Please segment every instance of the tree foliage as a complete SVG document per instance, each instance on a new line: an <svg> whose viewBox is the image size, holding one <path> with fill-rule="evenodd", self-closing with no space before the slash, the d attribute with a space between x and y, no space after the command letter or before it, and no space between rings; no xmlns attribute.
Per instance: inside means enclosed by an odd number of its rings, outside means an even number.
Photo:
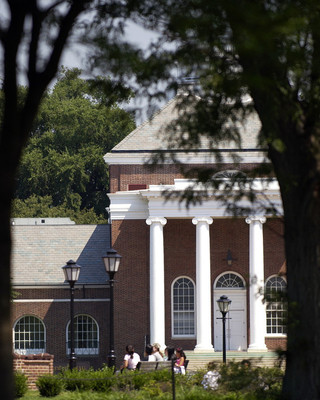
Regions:
<svg viewBox="0 0 320 400"><path fill-rule="evenodd" d="M320 326L320 261L319 254L320 232L320 58L320 9L318 1L280 0L243 0L236 2L229 0L218 1L198 0L158 1L146 0L138 3L136 19L149 28L156 29L160 36L159 41L152 46L149 52L135 54L137 58L132 70L138 82L161 82L161 78L167 79L169 88L178 88L177 69L184 76L197 78L191 88L186 86L185 96L181 96L179 121L170 127L171 148L190 150L196 148L203 139L207 140L212 151L219 142L227 140L241 146L239 127L253 113L257 114L261 123L260 144L267 152L266 167L271 161L273 171L279 182L284 212L285 242L287 271L289 319L288 323L287 366L283 389L284 396L290 400L320 398L320 344L318 333ZM198 171L198 179L205 183L205 187L217 189L217 183L212 177L213 169L206 171L202 169ZM115 41L113 46L97 53L94 65L101 65L119 46ZM128 64L121 71L120 79L128 77ZM120 65L107 64L115 71ZM93 43L100 45L102 40L93 39ZM186 196L192 196L191 190Z"/></svg>
<svg viewBox="0 0 320 400"><path fill-rule="evenodd" d="M106 98L99 85L109 81L101 78L94 82L80 78L81 71L77 69L69 70L63 70L59 74L58 80L53 89L47 92L43 99L20 164L16 194L16 199L12 213L12 217L56 217L68 216L77 222L93 223L106 221L108 201L107 193L108 189L108 170L102 156L134 129L135 125L132 116L117 105L121 101L127 100L127 93L123 93L124 98L113 96L112 101Z"/></svg>
<svg viewBox="0 0 320 400"><path fill-rule="evenodd" d="M71 43L76 43L80 35L84 35L84 26L87 20L95 20L98 12L103 12L106 31L111 35L118 35L121 30L121 18L123 18L124 2L117 0L50 0L46 1L28 0L0 0L0 65L2 96L3 102L0 131L0 185L2 193L0 197L0 265L1 275L0 290L0 382L3 397L9 400L14 398L12 366L12 325L10 309L11 281L10 283L11 235L10 229L11 203L15 193L17 171L23 150L27 142L35 120L41 100L51 82L56 76L64 49ZM121 85L104 82L100 91L101 98L108 99L117 98L118 92L122 91ZM67 183L66 177L69 173L67 162L59 159L59 152L52 151L53 162L52 169L56 168L59 161L65 171L58 178ZM21 77L26 81L24 96L20 96L19 81ZM72 170L70 174L77 179L84 174ZM82 203L76 195L72 201ZM87 183L82 180L82 190ZM34 156L40 155L34 149ZM89 197L85 204L91 204ZM90 185L95 185L94 178ZM74 160L79 161L75 154ZM55 193L50 193L54 199ZM35 169L40 167L36 164ZM76 119L73 123L77 125Z"/></svg>
<svg viewBox="0 0 320 400"><path fill-rule="evenodd" d="M199 84L183 98L180 109L185 110L179 123L181 129L172 126L173 138L182 149L196 146L201 136L209 138L212 147L222 139L227 138L241 144L236 122L240 122L252 112L257 112L261 122L261 142L266 148L280 186L284 212L289 311L287 366L283 392L288 400L320 398L320 345L318 333L320 329L320 261L319 254L320 232L320 136L319 132L320 60L320 8L317 0L241 0L236 2L229 0L156 0L101 1L77 0L41 2L34 0L8 0L5 4L8 16L1 15L0 22L4 102L2 123L0 133L0 185L3 194L0 198L0 266L3 277L0 282L0 379L3 396L9 400L13 398L11 364L10 277L10 212L18 163L35 119L41 98L57 71L62 52L78 21L82 16L80 33L84 33L96 57L91 59L93 66L105 67L123 82L135 75L137 83L143 85L147 95L165 97L167 89L163 85L157 93L156 85L168 81L168 89L177 88L177 68L183 76L196 76ZM123 18L133 14L136 21L158 32L160 39L148 51L142 52L118 41L123 25ZM20 70L24 71L28 82L25 96L20 103L17 82L20 50L25 51L27 63ZM57 161L60 153L52 151L52 169L61 161L65 174L56 171L63 182L69 171L63 160ZM73 170L69 173L80 181L83 188L86 183ZM210 184L210 174L202 174L198 177ZM115 83L106 85L109 89L121 87ZM43 43L47 43L48 51L43 55ZM85 18L89 10L91 18L88 24ZM252 102L243 101L248 94ZM186 133L182 138L178 132Z"/></svg>

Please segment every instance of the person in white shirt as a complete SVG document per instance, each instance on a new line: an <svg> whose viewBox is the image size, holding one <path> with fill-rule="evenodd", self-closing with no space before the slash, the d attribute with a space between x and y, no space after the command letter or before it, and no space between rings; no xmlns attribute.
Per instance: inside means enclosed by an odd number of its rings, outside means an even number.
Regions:
<svg viewBox="0 0 320 400"><path fill-rule="evenodd" d="M153 346L153 353L152 353L155 357L156 361L163 361L164 359L163 360L163 355L160 350L160 345L158 343L154 343Z"/></svg>
<svg viewBox="0 0 320 400"><path fill-rule="evenodd" d="M140 361L140 357L139 354L135 353L133 345L127 345L126 348L126 355L125 353L123 364L121 368L121 372L124 370L122 369L135 370L137 366L137 365Z"/></svg>
<svg viewBox="0 0 320 400"><path fill-rule="evenodd" d="M149 344L147 345L146 346L145 351L146 361L156 361L156 357L153 354L153 346Z"/></svg>

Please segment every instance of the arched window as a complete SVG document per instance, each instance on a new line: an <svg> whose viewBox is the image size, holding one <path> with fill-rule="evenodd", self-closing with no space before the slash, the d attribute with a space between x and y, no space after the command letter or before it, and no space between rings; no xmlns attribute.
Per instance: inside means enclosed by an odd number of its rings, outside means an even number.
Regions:
<svg viewBox="0 0 320 400"><path fill-rule="evenodd" d="M213 176L213 178L218 179L244 179L248 176L242 171L238 170L224 170L222 171L216 172Z"/></svg>
<svg viewBox="0 0 320 400"><path fill-rule="evenodd" d="M25 355L32 354L45 353L45 327L42 321L38 318L34 316L24 316L17 321L14 327L14 352Z"/></svg>
<svg viewBox="0 0 320 400"><path fill-rule="evenodd" d="M77 315L74 319L74 341L75 353L79 355L83 354L84 355L94 355L98 354L99 350L99 333L98 326L96 322L93 318L88 315ZM67 353L70 354L71 340L71 327L70 320L68 324L67 335Z"/></svg>
<svg viewBox="0 0 320 400"><path fill-rule="evenodd" d="M286 304L284 297L286 289L286 281L282 277L278 276L274 276L269 278L266 282L266 316L267 334L286 334L286 319L287 315Z"/></svg>
<svg viewBox="0 0 320 400"><path fill-rule="evenodd" d="M244 284L243 279L239 276L233 273L225 273L219 277L216 283L216 287L217 289L222 288L227 288L231 289L234 288L238 289L240 288L244 288Z"/></svg>
<svg viewBox="0 0 320 400"><path fill-rule="evenodd" d="M190 279L185 277L180 278L176 279L172 286L172 332L173 336L195 336L195 296L194 283Z"/></svg>

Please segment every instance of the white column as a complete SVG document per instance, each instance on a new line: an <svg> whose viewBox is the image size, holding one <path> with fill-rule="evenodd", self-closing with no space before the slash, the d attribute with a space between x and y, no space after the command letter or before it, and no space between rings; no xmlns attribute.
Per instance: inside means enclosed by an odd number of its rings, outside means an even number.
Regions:
<svg viewBox="0 0 320 400"><path fill-rule="evenodd" d="M210 237L209 226L213 221L211 217L199 217L193 218L192 222L196 227L196 328L197 342L194 351L214 351L212 343L211 302L211 284L210 261Z"/></svg>
<svg viewBox="0 0 320 400"><path fill-rule="evenodd" d="M164 217L151 217L146 220L146 224L150 225L150 343L159 343L163 350L165 347L165 297L164 274L164 251L163 228L167 221Z"/></svg>
<svg viewBox="0 0 320 400"><path fill-rule="evenodd" d="M250 341L248 351L267 351L267 348L265 344L266 326L266 310L263 302L264 282L264 258L263 235L263 225L266 221L266 217L256 216L251 216L245 219L250 226L249 241L249 273L250 279L249 296L250 318Z"/></svg>

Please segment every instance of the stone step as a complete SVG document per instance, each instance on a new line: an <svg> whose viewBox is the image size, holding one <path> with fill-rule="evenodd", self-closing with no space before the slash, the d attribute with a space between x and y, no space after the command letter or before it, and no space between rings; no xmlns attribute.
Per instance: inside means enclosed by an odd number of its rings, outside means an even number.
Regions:
<svg viewBox="0 0 320 400"><path fill-rule="evenodd" d="M245 359L250 360L252 366L269 367L279 366L279 361L277 353L269 351L269 352L243 352L226 351L226 358L227 362L229 361L240 362ZM185 351L187 358L189 361L188 370L206 369L209 362L213 362L218 363L222 363L223 359L223 352L211 352L205 353L203 352ZM280 366L284 367L283 362Z"/></svg>

